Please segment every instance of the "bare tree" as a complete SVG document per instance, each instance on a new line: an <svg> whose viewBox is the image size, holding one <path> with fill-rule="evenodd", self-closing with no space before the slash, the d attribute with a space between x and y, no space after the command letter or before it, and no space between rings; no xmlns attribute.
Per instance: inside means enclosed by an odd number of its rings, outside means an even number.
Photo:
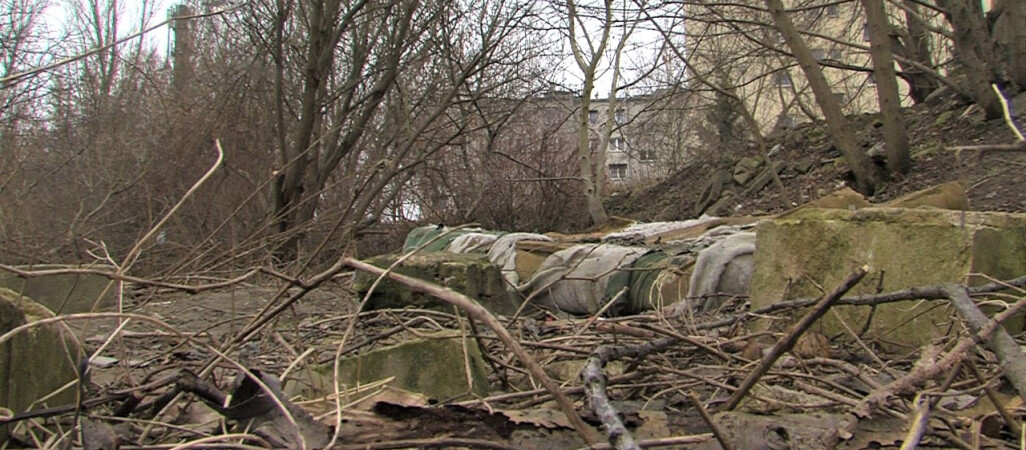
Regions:
<svg viewBox="0 0 1026 450"><path fill-rule="evenodd" d="M887 167L890 175L903 175L909 172L910 164L909 142L901 110L901 106L891 47L890 27L887 18L883 0L862 0L866 13L871 43L871 54L874 70L874 76L877 81L877 92L882 116L887 157Z"/></svg>
<svg viewBox="0 0 1026 450"><path fill-rule="evenodd" d="M853 131L818 64L785 10L781 0L764 0L774 22L805 75L815 95L816 101L824 115L834 144L844 155L855 176L857 190L868 195L872 194L881 180L880 174L858 144Z"/></svg>

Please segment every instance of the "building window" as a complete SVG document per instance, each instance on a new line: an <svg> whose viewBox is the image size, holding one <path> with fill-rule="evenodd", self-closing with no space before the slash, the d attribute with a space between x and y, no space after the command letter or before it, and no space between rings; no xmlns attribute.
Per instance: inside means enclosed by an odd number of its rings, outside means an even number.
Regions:
<svg viewBox="0 0 1026 450"><path fill-rule="evenodd" d="M626 122L625 110L621 109L616 109L614 119L617 124L622 124Z"/></svg>
<svg viewBox="0 0 1026 450"><path fill-rule="evenodd" d="M590 110L589 113L589 122L592 124L596 124L598 121L598 111L596 110Z"/></svg>
<svg viewBox="0 0 1026 450"><path fill-rule="evenodd" d="M863 40L867 42L871 40L870 37L870 31L868 23L865 23L863 27Z"/></svg>
<svg viewBox="0 0 1026 450"><path fill-rule="evenodd" d="M826 53L824 49L820 48L812 48L811 51L812 55L816 61L822 61L826 55Z"/></svg>
<svg viewBox="0 0 1026 450"><path fill-rule="evenodd" d="M841 49L837 48L833 49L831 49L829 53L829 58L836 61L841 61L842 59L843 54Z"/></svg>
<svg viewBox="0 0 1026 450"><path fill-rule="evenodd" d="M875 86L877 84L875 79L875 75L872 73L870 73L867 78L867 81L868 85L873 86Z"/></svg>
<svg viewBox="0 0 1026 450"><path fill-rule="evenodd" d="M786 41L786 39L783 33L777 32L777 43L785 43Z"/></svg>
<svg viewBox="0 0 1026 450"><path fill-rule="evenodd" d="M627 147L625 139L621 138L611 138L609 144L610 151L615 152L622 152L626 151Z"/></svg>
<svg viewBox="0 0 1026 450"><path fill-rule="evenodd" d="M781 123L782 127L787 128L793 128L796 123L796 116L792 114L788 114L782 117Z"/></svg>
<svg viewBox="0 0 1026 450"><path fill-rule="evenodd" d="M627 178L627 164L609 164L609 176L611 180L623 180Z"/></svg>
<svg viewBox="0 0 1026 450"><path fill-rule="evenodd" d="M833 94L839 105L843 106L846 102L846 98L845 93L841 92L833 92Z"/></svg>
<svg viewBox="0 0 1026 450"><path fill-rule="evenodd" d="M655 152L651 150L638 150L637 153L637 157L639 161L645 162L654 161L655 159Z"/></svg>
<svg viewBox="0 0 1026 450"><path fill-rule="evenodd" d="M788 71L781 71L776 73L775 78L776 76L776 85L782 87L789 87L793 86L793 82Z"/></svg>
<svg viewBox="0 0 1026 450"><path fill-rule="evenodd" d="M827 16L832 18L836 18L840 16L839 7L839 5L835 3L836 4L831 4L826 6L826 12Z"/></svg>

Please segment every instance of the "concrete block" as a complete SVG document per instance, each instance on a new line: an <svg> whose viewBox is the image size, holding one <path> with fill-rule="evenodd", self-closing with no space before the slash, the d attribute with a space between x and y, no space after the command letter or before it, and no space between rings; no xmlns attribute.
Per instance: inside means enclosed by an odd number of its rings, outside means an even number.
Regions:
<svg viewBox="0 0 1026 450"><path fill-rule="evenodd" d="M9 272L0 272L0 286L11 290L33 299L57 314L89 312L110 306L114 305L116 300L114 286L107 290L110 279L99 275L89 274L59 274L28 278L21 278ZM36 265L29 267L20 267L25 270L36 271L80 268L80 266L66 265ZM92 267L101 270L113 269L108 266Z"/></svg>
<svg viewBox="0 0 1026 450"><path fill-rule="evenodd" d="M473 394L483 396L488 394L487 370L479 348L473 339L462 339L458 334L451 333L425 339L418 339L340 360L340 390L349 389L394 377L388 385L395 388L423 394L431 398L442 401ZM286 387L286 392L311 397L330 394L334 363L329 363L307 371L306 388L297 388L296 383ZM467 350L465 359L464 344ZM467 377L469 371L470 383Z"/></svg>
<svg viewBox="0 0 1026 450"><path fill-rule="evenodd" d="M884 292L948 282L964 282L969 274L982 273L998 279L1008 279L1026 274L1026 214L966 212L931 209L865 208L857 210L829 209L802 209L786 216L762 222L758 229L751 297L752 308L756 309L783 300L820 297L821 289L830 290L849 274L853 268L867 263L873 271L848 294L873 294L879 284ZM908 301L878 306L873 313L869 307L840 306L835 308L850 328L859 330L870 321L865 339L888 345L894 351L920 346L948 333L957 317L945 301ZM815 330L831 338L848 336L833 314L828 314L814 326ZM1006 325L1013 334L1023 328L1020 320ZM794 321L779 321L772 326L783 330ZM760 330L771 326L765 320L754 325ZM982 283L978 276L972 282Z"/></svg>
<svg viewBox="0 0 1026 450"><path fill-rule="evenodd" d="M506 290L499 268L489 262L487 255L479 254L456 254L445 252L412 255L397 268L396 272L439 284L464 294L477 301L484 307L495 314L512 315L518 307ZM401 284L384 278L374 291L366 307L373 309L416 307L452 311L451 306L430 296L416 292ZM367 293L377 276L357 271L353 284L354 289L361 295ZM383 255L366 260L377 267L388 268L399 257L394 255Z"/></svg>
<svg viewBox="0 0 1026 450"><path fill-rule="evenodd" d="M0 405L17 413L25 411L35 402L76 378L76 362L82 355L72 339L66 339L57 324L39 326L17 334L0 346ZM0 288L0 336L19 326L55 316L50 310L31 299L6 288ZM47 401L46 405L53 406L72 404L75 400L75 389L69 389ZM1 425L0 430L0 445L8 439L9 425ZM37 405L33 409L45 406Z"/></svg>

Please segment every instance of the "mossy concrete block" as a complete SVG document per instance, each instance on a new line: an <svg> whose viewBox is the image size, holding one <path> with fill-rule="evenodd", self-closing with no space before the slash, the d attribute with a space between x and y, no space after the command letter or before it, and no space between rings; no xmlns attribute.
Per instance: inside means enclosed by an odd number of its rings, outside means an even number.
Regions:
<svg viewBox="0 0 1026 450"><path fill-rule="evenodd" d="M114 305L116 299L114 286L108 287L110 280L106 277L94 274L68 273L48 275L30 278L22 278L8 272L0 272L0 286L11 290L31 298L58 314L89 312L110 306ZM29 271L45 271L83 268L75 265L34 265L20 268ZM101 270L110 269L113 273L113 268L104 266L90 268Z"/></svg>
<svg viewBox="0 0 1026 450"><path fill-rule="evenodd" d="M763 222L758 229L751 297L752 308L756 309L783 300L820 297L822 289L829 290L836 286L857 266L868 265L872 272L849 295L874 294L879 285L884 292L948 282L964 282L969 274L982 273L1000 280L1026 275L1026 214L967 212L930 209L865 208L860 210L802 209L786 216ZM839 306L834 308L851 329L860 330L869 321L868 331L862 338L893 346L884 347L894 351L922 345L948 333L957 316L944 301L908 301L877 306L875 311L868 307ZM814 326L815 330L829 337L850 338L833 314L828 314ZM1023 328L1021 319L1005 324L1013 334ZM791 321L776 321L773 327L784 329ZM761 330L770 326L765 320L754 325Z"/></svg>
<svg viewBox="0 0 1026 450"><path fill-rule="evenodd" d="M389 386L421 394L442 401L473 394L484 397L488 394L487 370L479 348L473 339L464 339L453 333L449 333L429 338L415 340L342 359L339 363L340 389L351 389L394 377ZM334 365L330 363L312 368L312 379L305 381L311 385L306 390L286 389L291 393L301 393L310 397L332 392L331 383Z"/></svg>
<svg viewBox="0 0 1026 450"><path fill-rule="evenodd" d="M21 332L0 345L0 406L18 413L25 411L36 401L48 395L67 383L76 379L75 361L80 358L80 353L73 340L65 338L57 324L37 326ZM0 336L19 326L55 316L47 308L26 297L6 288L0 288ZM69 389L45 402L50 406L72 404L75 399L75 389ZM9 428L0 425L0 443L5 442L8 436ZM37 404L34 409L43 406Z"/></svg>
<svg viewBox="0 0 1026 450"><path fill-rule="evenodd" d="M457 254L446 252L415 254L394 270L399 273L442 285L464 294L480 303L483 307L496 314L509 315L514 313L518 307L507 292L499 269L489 261L487 255L477 254ZM428 295L416 292L401 284L385 278L375 289L366 307L373 309L416 307L451 311L451 306ZM357 272L353 284L354 289L362 295L369 291L377 276L362 272ZM377 267L387 268L395 262L398 256L394 255L383 255L366 260Z"/></svg>

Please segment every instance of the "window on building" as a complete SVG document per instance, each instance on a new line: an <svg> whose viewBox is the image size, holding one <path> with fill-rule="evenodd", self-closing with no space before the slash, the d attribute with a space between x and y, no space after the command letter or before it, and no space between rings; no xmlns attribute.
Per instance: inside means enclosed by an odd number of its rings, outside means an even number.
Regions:
<svg viewBox="0 0 1026 450"><path fill-rule="evenodd" d="M874 86L877 84L873 73L870 73L867 78L867 81L868 85Z"/></svg>
<svg viewBox="0 0 1026 450"><path fill-rule="evenodd" d="M793 86L793 82L790 75L788 71L781 71L776 73L776 82L777 86L784 87L789 87Z"/></svg>
<svg viewBox="0 0 1026 450"><path fill-rule="evenodd" d="M826 13L828 17L835 18L840 16L839 5L835 3L836 4L831 4L826 6Z"/></svg>
<svg viewBox="0 0 1026 450"><path fill-rule="evenodd" d="M592 124L596 124L598 121L598 117L599 115L597 110L590 110L589 113L589 122Z"/></svg>
<svg viewBox="0 0 1026 450"><path fill-rule="evenodd" d="M644 162L654 161L656 158L655 152L652 150L638 150L636 153L638 160Z"/></svg>
<svg viewBox="0 0 1026 450"><path fill-rule="evenodd" d="M816 61L821 61L825 58L826 54L825 50L821 48L812 48L811 51L812 55Z"/></svg>
<svg viewBox="0 0 1026 450"><path fill-rule="evenodd" d="M781 120L781 126L785 128L792 128L796 125L797 119L794 114L786 114Z"/></svg>
<svg viewBox="0 0 1026 450"><path fill-rule="evenodd" d="M841 61L843 56L842 50L838 48L834 48L836 49L831 49L829 53L829 58L836 61Z"/></svg>
<svg viewBox="0 0 1026 450"><path fill-rule="evenodd" d="M841 92L833 92L833 94L839 105L843 106L846 102L846 97L845 93Z"/></svg>
<svg viewBox="0 0 1026 450"><path fill-rule="evenodd" d="M619 164L609 164L609 178L612 180L623 180L627 178L627 164L617 163Z"/></svg>
<svg viewBox="0 0 1026 450"><path fill-rule="evenodd" d="M785 43L786 41L786 40L783 34L779 32L777 32L777 42L780 43Z"/></svg>
<svg viewBox="0 0 1026 450"><path fill-rule="evenodd" d="M624 110L622 109L617 109L614 116L615 122L618 124L622 124L626 122L626 114Z"/></svg>
<svg viewBox="0 0 1026 450"><path fill-rule="evenodd" d="M611 138L609 145L610 151L615 152L621 152L626 151L627 147L625 139L617 137L618 138Z"/></svg>
<svg viewBox="0 0 1026 450"><path fill-rule="evenodd" d="M868 42L869 40L870 42L870 34L869 25L867 22L863 27L863 40Z"/></svg>

